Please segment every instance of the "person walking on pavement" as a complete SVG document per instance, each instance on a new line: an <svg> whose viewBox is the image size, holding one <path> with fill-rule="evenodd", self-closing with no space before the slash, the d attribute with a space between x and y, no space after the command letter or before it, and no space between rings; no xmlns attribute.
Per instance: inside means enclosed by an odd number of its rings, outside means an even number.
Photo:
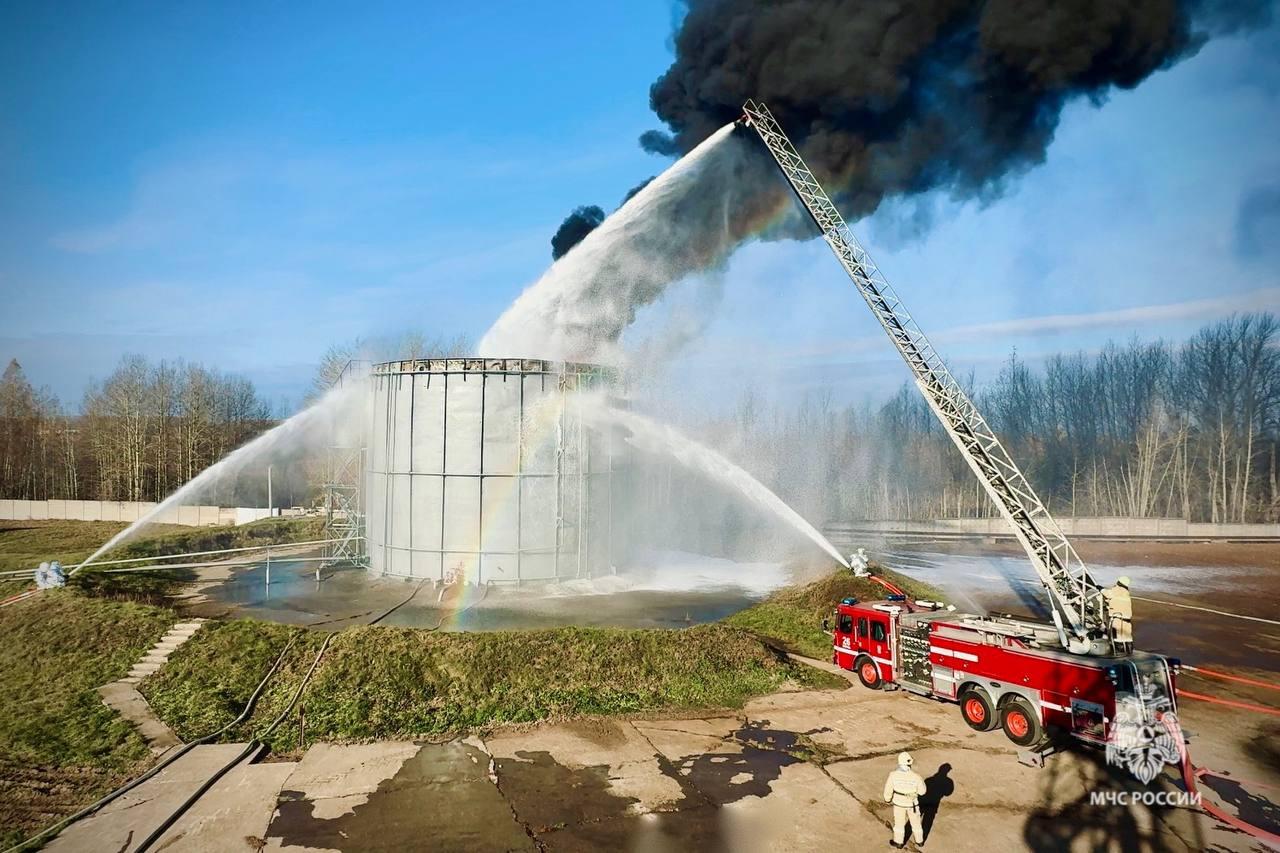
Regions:
<svg viewBox="0 0 1280 853"><path fill-rule="evenodd" d="M911 769L913 760L909 753L903 752L898 755L898 767L887 776L883 795L885 802L892 804L894 816L892 847L905 848L905 831L909 820L911 828L913 840L918 847L924 844L919 797L927 792L924 779Z"/></svg>

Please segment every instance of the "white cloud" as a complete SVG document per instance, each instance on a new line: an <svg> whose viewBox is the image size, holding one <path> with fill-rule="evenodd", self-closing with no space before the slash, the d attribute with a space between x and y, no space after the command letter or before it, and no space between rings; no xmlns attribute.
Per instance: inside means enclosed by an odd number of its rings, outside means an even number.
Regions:
<svg viewBox="0 0 1280 853"><path fill-rule="evenodd" d="M1188 320L1210 321L1238 312L1280 309L1280 287L1268 287L1247 292L1203 299L1086 313L1049 315L954 327L930 337L936 341L958 341L1007 337L1036 333L1052 333L1081 329L1095 329L1103 327L1141 327L1148 324Z"/></svg>

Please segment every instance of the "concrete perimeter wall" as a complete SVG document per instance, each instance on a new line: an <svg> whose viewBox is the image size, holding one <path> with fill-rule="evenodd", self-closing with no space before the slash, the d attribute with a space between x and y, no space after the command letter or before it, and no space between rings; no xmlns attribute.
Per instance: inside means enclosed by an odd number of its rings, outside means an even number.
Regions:
<svg viewBox="0 0 1280 853"><path fill-rule="evenodd" d="M92 521L135 522L157 505L149 502L127 502L60 500L35 501L8 499L0 499L0 520L34 520L57 519ZM153 519L157 523L191 526L217 526L240 525L268 517L272 513L265 508L247 507L225 507L192 505L172 507ZM292 511L275 508L274 515L294 515Z"/></svg>
<svg viewBox="0 0 1280 853"><path fill-rule="evenodd" d="M1105 517L1058 517L1057 522L1068 537L1110 539L1280 539L1280 524L1229 524L1191 523L1182 519ZM1001 518L980 519L940 519L925 521L861 521L827 525L826 534L836 539L856 534L877 534L889 536L926 536L942 538L1012 538L1013 534L1008 524Z"/></svg>

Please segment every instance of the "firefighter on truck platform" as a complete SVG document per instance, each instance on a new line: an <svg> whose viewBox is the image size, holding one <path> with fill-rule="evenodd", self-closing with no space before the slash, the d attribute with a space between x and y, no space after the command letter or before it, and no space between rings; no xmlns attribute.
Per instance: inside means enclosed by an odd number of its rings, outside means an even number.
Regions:
<svg viewBox="0 0 1280 853"><path fill-rule="evenodd" d="M1112 638L1117 654L1129 654L1133 647L1132 616L1132 602L1129 588L1132 580L1127 576L1120 576L1114 585L1103 590L1103 596L1106 602Z"/></svg>
<svg viewBox="0 0 1280 853"><path fill-rule="evenodd" d="M887 776L883 795L885 802L892 804L894 817L892 846L899 848L905 847L905 837L906 825L910 822L913 842L919 847L924 843L921 814L918 799L927 792L924 779L910 768L914 761L909 753L903 751L898 757L898 767Z"/></svg>

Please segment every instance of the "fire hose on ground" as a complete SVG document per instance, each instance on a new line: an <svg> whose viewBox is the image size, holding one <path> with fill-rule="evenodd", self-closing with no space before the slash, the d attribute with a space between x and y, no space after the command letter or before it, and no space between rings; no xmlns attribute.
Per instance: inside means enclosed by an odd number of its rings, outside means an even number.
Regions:
<svg viewBox="0 0 1280 853"><path fill-rule="evenodd" d="M98 811L119 797L150 779L197 746L211 742L248 718L269 681L279 668L285 657L303 632L299 631L292 636L271 667L250 696L241 714L220 729L195 740L175 750L142 775L111 792L102 798L77 812L53 824L35 835L3 852L10 853L28 848L34 843L61 831L71 824Z"/></svg>
<svg viewBox="0 0 1280 853"><path fill-rule="evenodd" d="M111 802L154 776L198 745L209 743L248 719L263 691L304 629L294 634L250 697L244 709L237 718L222 728L179 748L142 775L74 814L61 820L28 839L2 852L13 853L29 848L33 843L59 832L71 824L96 812ZM336 634L331 632L326 638L311 665L286 708L239 753L231 760L216 770L187 798L135 849L135 853L141 853L150 847L218 781L243 761L256 759L267 746L262 740L278 727L298 702ZM418 584L408 597L389 608L367 624L376 624L411 601L425 584L425 580ZM309 623L307 627L318 626L351 617ZM484 600L484 595L458 612L462 612Z"/></svg>
<svg viewBox="0 0 1280 853"><path fill-rule="evenodd" d="M1196 796L1200 807L1204 812L1222 823L1261 841L1276 849L1280 849L1280 835L1253 825L1236 816L1230 814L1204 798L1200 793L1196 783L1196 779L1215 778L1227 779L1239 784L1239 780L1234 777L1202 767L1198 768L1194 766L1181 735L1169 721L1165 721L1166 730L1178 741L1181 757L1181 772L1184 785L1188 793ZM1275 787L1256 783L1250 783L1259 787Z"/></svg>
<svg viewBox="0 0 1280 853"><path fill-rule="evenodd" d="M1221 705L1228 707L1276 716L1280 716L1280 709L1273 708L1248 702L1224 699L1178 688L1177 695ZM1198 675L1207 676L1271 690L1280 690L1280 684L1225 673L1199 666L1184 664L1179 669Z"/></svg>
<svg viewBox="0 0 1280 853"><path fill-rule="evenodd" d="M134 853L144 853L170 829L210 788L235 767L248 758L255 758L267 748L264 739L279 726L295 706L309 683L323 656L336 634L331 633L327 636L308 670L288 704L276 718L263 730L252 739L240 753L213 773L136 847Z"/></svg>
<svg viewBox="0 0 1280 853"><path fill-rule="evenodd" d="M1232 815L1200 796L1199 801L1202 810L1215 819L1254 838L1280 849L1280 836L1263 828L1254 826L1239 818ZM1181 771L1187 791L1195 796L1199 793L1195 780L1208 777L1228 779L1238 782L1234 777L1204 768L1198 768L1193 765L1188 751L1178 735L1182 758ZM1280 710L1250 703L1222 699L1177 688L1177 695L1240 709L1280 716ZM1232 675L1202 667L1183 665L1182 669L1199 674L1268 689L1280 690L1280 685L1255 679ZM870 579L895 595L906 595L897 586L882 578L872 575ZM1258 787L1275 787L1262 785Z"/></svg>
<svg viewBox="0 0 1280 853"><path fill-rule="evenodd" d="M1178 736L1182 758L1181 773L1186 790L1193 795L1199 795L1199 805L1207 814L1229 826L1280 849L1280 835L1248 823L1240 818L1229 814L1212 803L1205 800L1199 791L1196 782L1208 778L1226 779L1239 784L1241 780L1226 774L1201 767L1195 767L1185 746ZM1280 716L1280 710L1250 703L1227 700L1177 688L1178 695L1229 707L1272 715ZM1279 684L1233 675L1202 667L1183 664L1181 669L1193 673L1268 689L1280 690ZM1273 788L1277 787L1251 781L1250 787ZM1166 727L1171 734L1175 733L1166 722Z"/></svg>

